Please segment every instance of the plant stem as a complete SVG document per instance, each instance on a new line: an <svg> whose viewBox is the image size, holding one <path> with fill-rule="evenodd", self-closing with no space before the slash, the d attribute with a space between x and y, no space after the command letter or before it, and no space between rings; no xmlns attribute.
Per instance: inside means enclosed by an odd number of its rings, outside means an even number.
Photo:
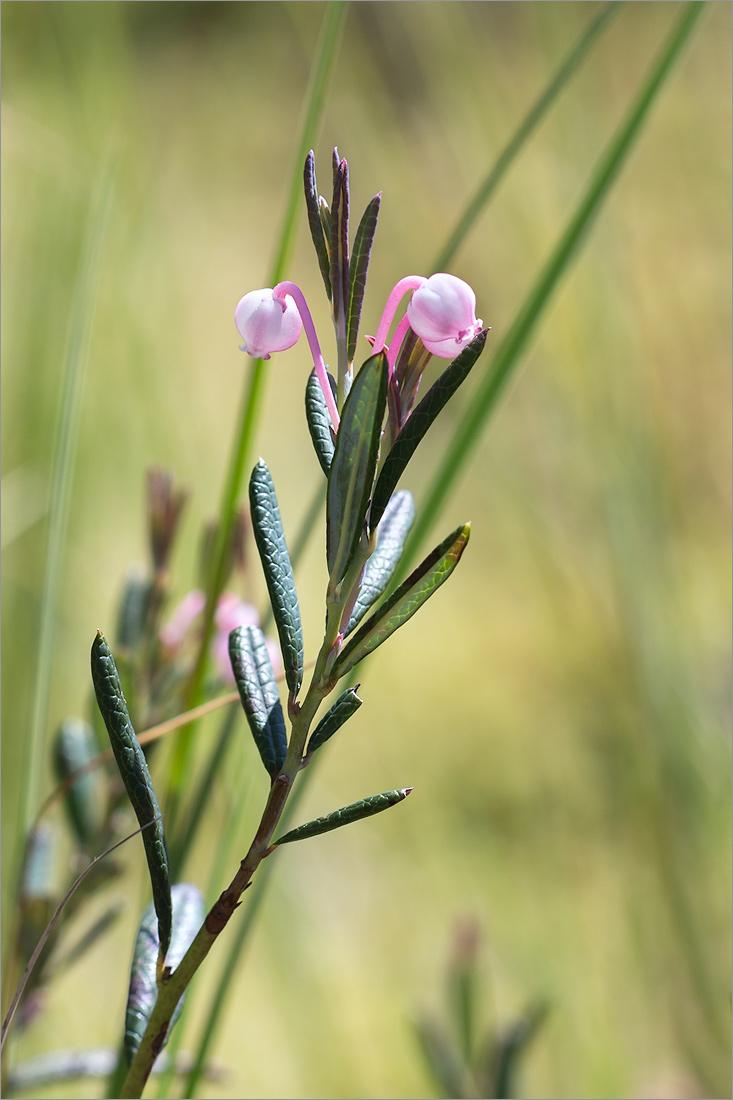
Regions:
<svg viewBox="0 0 733 1100"><path fill-rule="evenodd" d="M247 389L241 408L239 425L222 499L219 525L198 653L188 689L186 709L191 709L199 700L206 667L216 608L225 581L228 550L236 520L237 507L263 401L266 379L266 367L263 360L256 360L251 367ZM300 138L295 156L286 208L275 258L269 274L268 285L274 286L281 280L294 246L296 218L302 184L302 167L306 154L313 144L322 112L325 96L343 28L347 7L345 0L332 0L327 8L317 53L305 99ZM171 831L174 826L193 745L194 730L191 726L183 730L171 762L166 820Z"/></svg>
<svg viewBox="0 0 733 1100"><path fill-rule="evenodd" d="M164 976L158 986L158 996L140 1045L131 1065L119 1097L123 1099L141 1096L154 1062L165 1040L175 1007L198 969L234 912L260 863L267 853L269 845L301 767L303 751L312 722L323 699L334 686L328 677L328 664L336 641L343 608L336 600L328 603L326 633L315 666L310 684L302 705L295 704L290 710L291 728L288 751L282 770L274 780L256 834L233 879L212 907L182 961L172 974Z"/></svg>

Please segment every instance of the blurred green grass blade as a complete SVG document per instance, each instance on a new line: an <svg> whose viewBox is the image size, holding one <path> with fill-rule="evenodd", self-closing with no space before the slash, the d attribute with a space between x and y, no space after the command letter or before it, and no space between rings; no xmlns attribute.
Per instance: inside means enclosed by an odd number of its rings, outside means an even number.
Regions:
<svg viewBox="0 0 733 1100"><path fill-rule="evenodd" d="M454 434L442 463L429 489L406 547L402 562L409 563L438 517L456 479L480 435L551 297L575 256L593 220L598 214L646 121L650 108L670 73L704 8L704 2L693 0L686 6L650 71L626 118L601 157L587 189L550 258L524 301L496 352L490 369L481 382Z"/></svg>
<svg viewBox="0 0 733 1100"><path fill-rule="evenodd" d="M211 805L212 792L215 780L221 767L240 713L238 706L234 705L229 707L220 727L218 735L207 764L203 770L194 796L187 804L182 826L182 833L180 839L172 841L169 845L169 852L172 880L176 881L181 873L183 859L197 831L205 810Z"/></svg>
<svg viewBox="0 0 733 1100"><path fill-rule="evenodd" d="M237 508L263 404L267 369L263 360L256 360L251 366L241 408L236 436L222 498L211 583L208 592L198 656L187 695L187 710L198 702L204 676L218 598L223 588L226 566L227 549L236 520ZM300 203L304 160L314 141L322 115L326 93L337 54L347 9L346 0L332 0L326 10L321 36L305 96L305 104L283 222L275 256L266 285L273 287L282 279L295 243L297 211ZM173 834L183 781L187 772L193 742L193 726L182 729L171 763L169 782L168 815L169 829Z"/></svg>
<svg viewBox="0 0 733 1100"><path fill-rule="evenodd" d="M584 59L596 39L606 28L621 6L622 0L613 0L602 9L581 37L519 126L470 201L447 242L430 267L432 273L446 270L479 216L515 159L558 95Z"/></svg>
<svg viewBox="0 0 733 1100"><path fill-rule="evenodd" d="M38 806L47 726L50 681L61 572L67 531L72 482L78 440L84 385L103 247L107 229L115 183L116 168L110 157L102 170L93 201L74 295L69 333L65 351L62 386L52 462L46 551L37 632L38 641L33 681L30 726L25 742L18 839L21 843L30 826Z"/></svg>

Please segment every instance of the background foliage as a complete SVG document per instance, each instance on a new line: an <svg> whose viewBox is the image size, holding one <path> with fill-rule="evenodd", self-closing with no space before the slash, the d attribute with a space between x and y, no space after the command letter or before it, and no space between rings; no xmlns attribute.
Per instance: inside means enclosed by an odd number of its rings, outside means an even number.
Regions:
<svg viewBox="0 0 733 1100"><path fill-rule="evenodd" d="M522 1077L523 1096L729 1096L729 877L728 618L729 598L730 4L710 4L575 268L568 277L445 514L440 528L472 519L473 540L450 586L369 665L361 693L368 704L333 745L302 806L302 821L375 790L415 784L410 801L387 816L284 852L215 1050L230 1075L210 1096L411 1096L431 1094L410 1022L437 1002L455 920L470 914L483 926L490 1009L502 1022L538 996L550 1005ZM12 873L24 741L30 718L49 466L64 350L87 215L105 163L116 181L99 273L53 655L49 724L88 707L88 648L95 629L111 627L123 574L145 554L142 485L147 464L163 462L194 490L175 564L180 595L192 585L199 523L216 512L245 370L231 316L238 297L263 283L281 217L303 95L325 5L318 3L10 3L3 4L3 825L4 869ZM324 163L334 143L349 160L355 205L384 192L362 331L374 331L385 296L401 274L427 271L465 202L598 4L417 2L351 5L316 155ZM451 267L476 288L480 313L498 341L582 191L590 170L682 6L667 2L626 5L525 150ZM130 845L126 917L55 986L46 1012L23 1041L21 1053L118 1044L133 934L145 899L142 861ZM258 444L277 485L286 530L292 537L321 477L302 416L306 348L273 359ZM229 765L212 794L209 819L188 875L205 887L220 846L218 826L255 787L240 839L248 841L265 784L243 725ZM321 536L313 540L298 577L308 645L318 644L325 576ZM303 286L323 333L330 323L303 213L289 275ZM471 396L472 378L433 431L434 463ZM407 479L418 500L432 473L427 447ZM263 603L257 571L244 597Z"/></svg>

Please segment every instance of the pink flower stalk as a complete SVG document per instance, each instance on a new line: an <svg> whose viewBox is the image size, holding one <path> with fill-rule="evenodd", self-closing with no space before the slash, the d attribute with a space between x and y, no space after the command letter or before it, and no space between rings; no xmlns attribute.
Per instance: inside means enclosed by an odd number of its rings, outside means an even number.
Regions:
<svg viewBox="0 0 733 1100"><path fill-rule="evenodd" d="M340 420L338 410L326 372L326 368L311 315L302 292L297 285L289 281L281 281L272 292L273 296L276 300L285 299L287 295L292 298L303 322L312 356L315 370L323 392L324 397L331 419L334 430L338 430Z"/></svg>
<svg viewBox="0 0 733 1100"><path fill-rule="evenodd" d="M383 350L386 342L390 326L395 314L398 305L404 295L410 290L416 290L428 280L421 276L407 276L399 281L393 289L389 296L382 315L373 344L374 355Z"/></svg>
<svg viewBox="0 0 733 1100"><path fill-rule="evenodd" d="M302 326L300 314L292 298L283 295L276 298L269 288L247 293L239 302L235 310L235 324L244 341L241 349L254 358L269 359L272 353L287 350L296 343L300 335Z"/></svg>
<svg viewBox="0 0 733 1100"><path fill-rule="evenodd" d="M415 291L407 308L407 316L414 332L419 336L430 353L442 358L454 358L482 329L484 323L475 316L476 300L473 290L466 282L448 273L437 273L426 280Z"/></svg>

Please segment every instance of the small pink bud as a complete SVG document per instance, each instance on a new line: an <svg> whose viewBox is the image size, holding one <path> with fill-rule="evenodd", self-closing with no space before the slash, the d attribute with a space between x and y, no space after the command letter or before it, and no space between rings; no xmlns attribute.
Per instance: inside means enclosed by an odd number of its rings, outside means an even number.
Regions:
<svg viewBox="0 0 733 1100"><path fill-rule="evenodd" d="M247 293L239 302L235 311L235 324L244 342L241 349L254 358L270 359L271 353L287 350L296 343L300 335L302 324L300 314L292 297L274 298L272 289L263 289Z"/></svg>
<svg viewBox="0 0 733 1100"><path fill-rule="evenodd" d="M450 274L439 273L433 275L415 290L407 308L407 315L410 325L430 353L442 358L454 358L482 329L484 323L475 316L476 298L472 288L464 281Z"/></svg>

